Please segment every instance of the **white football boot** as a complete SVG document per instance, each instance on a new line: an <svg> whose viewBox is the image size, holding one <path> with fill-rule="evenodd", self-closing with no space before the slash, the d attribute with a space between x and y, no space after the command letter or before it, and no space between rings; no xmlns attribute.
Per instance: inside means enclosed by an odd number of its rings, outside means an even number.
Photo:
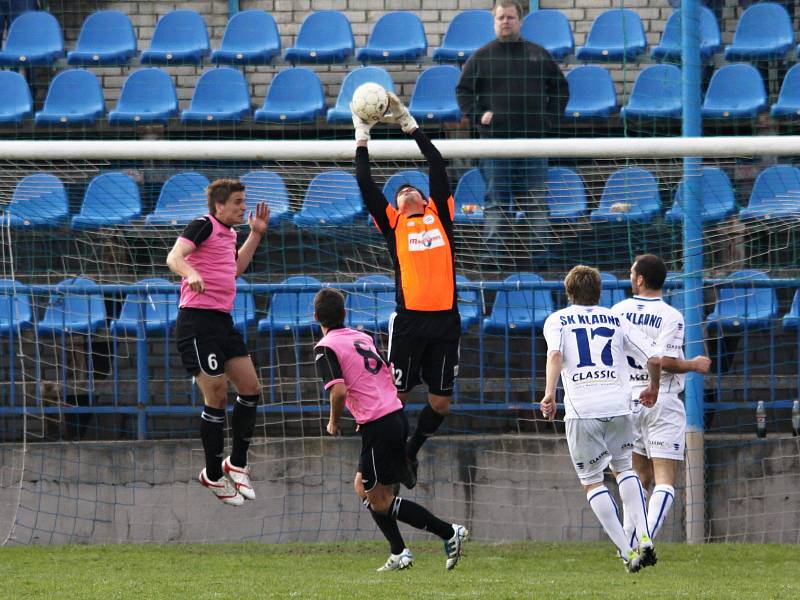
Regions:
<svg viewBox="0 0 800 600"><path fill-rule="evenodd" d="M207 477L205 468L199 473L199 480L202 485L210 489L219 500L226 504L234 506L241 506L244 502L244 498L236 489L233 483L225 475L216 481L212 481Z"/></svg>
<svg viewBox="0 0 800 600"><path fill-rule="evenodd" d="M411 552L407 547L399 555L391 554L384 565L376 570L379 572L401 570L409 568L413 566L413 556Z"/></svg>
<svg viewBox="0 0 800 600"><path fill-rule="evenodd" d="M223 462L223 471L231 480L235 486L236 490L247 500L255 500L256 496L251 483L249 466L241 467L237 467L231 464L229 455Z"/></svg>
<svg viewBox="0 0 800 600"><path fill-rule="evenodd" d="M444 549L447 556L446 565L446 570L452 570L456 565L458 563L461 556L461 549L462 543L466 541L469 536L469 532L466 527L456 524L452 524L454 535L448 540L444 542Z"/></svg>

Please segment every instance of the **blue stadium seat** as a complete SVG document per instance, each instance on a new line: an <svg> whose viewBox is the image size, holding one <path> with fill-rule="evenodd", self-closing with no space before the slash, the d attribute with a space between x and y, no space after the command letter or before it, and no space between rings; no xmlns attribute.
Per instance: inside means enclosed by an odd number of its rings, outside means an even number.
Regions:
<svg viewBox="0 0 800 600"><path fill-rule="evenodd" d="M489 10L465 10L455 15L449 24L444 36L441 47L435 48L432 55L433 60L441 62L464 62L479 48L496 38L493 27L493 16Z"/></svg>
<svg viewBox="0 0 800 600"><path fill-rule="evenodd" d="M439 65L428 68L420 74L415 85L409 105L409 109L413 116L421 122L458 122L461 118L461 113L456 97L456 87L460 78L460 71L457 67L450 65Z"/></svg>
<svg viewBox="0 0 800 600"><path fill-rule="evenodd" d="M71 69L60 72L51 82L42 111L37 112L35 116L35 124L40 125L48 124L54 125L94 124L97 118L102 117L105 111L105 106L103 94L99 80L92 72L81 69Z"/></svg>
<svg viewBox="0 0 800 600"><path fill-rule="evenodd" d="M713 73L702 107L702 117L707 118L754 118L767 107L767 96L763 80L757 69L748 64L729 64L722 67Z"/></svg>
<svg viewBox="0 0 800 600"><path fill-rule="evenodd" d="M613 274L606 272L600 272L602 285L600 300L599 305L608 308L610 308L626 298L625 290L621 288L615 288L605 284L617 284L619 280Z"/></svg>
<svg viewBox="0 0 800 600"><path fill-rule="evenodd" d="M624 119L628 117L647 118L681 118L683 105L682 98L682 75L680 69L674 65L669 64L650 65L640 72L635 81L627 105L621 109L621 115Z"/></svg>
<svg viewBox="0 0 800 600"><path fill-rule="evenodd" d="M138 186L127 174L119 172L110 172L101 174L93 179L86 189L80 213L72 218L72 228L76 230L88 230L111 226L127 224L141 215L141 200Z"/></svg>
<svg viewBox="0 0 800 600"><path fill-rule="evenodd" d="M270 209L269 227L274 227L279 225L281 221L290 219L289 209L290 210L288 193L285 185L280 175L274 172L265 170L248 172L239 179L246 188L246 199L248 206L248 210L254 210L256 203L261 202L266 202Z"/></svg>
<svg viewBox="0 0 800 600"><path fill-rule="evenodd" d="M102 294L90 293L86 290L100 289L99 285L87 278L76 277L66 279L59 283L51 294L44 316L37 324L37 330L40 335L49 334L88 334L96 331L105 324L106 318L105 302Z"/></svg>
<svg viewBox="0 0 800 600"><path fill-rule="evenodd" d="M62 183L57 177L46 173L35 173L22 179L17 185L12 196L11 203L7 206L6 211L10 216L10 224L12 228L47 229L60 226L68 220L68 204L66 192Z"/></svg>
<svg viewBox="0 0 800 600"><path fill-rule="evenodd" d="M193 10L176 10L160 17L157 23L151 41L150 48L142 52L140 59L142 64L200 64L205 56L210 53L209 38L205 22L200 14Z"/></svg>
<svg viewBox="0 0 800 600"><path fill-rule="evenodd" d="M466 331L472 326L480 322L483 315L483 308L482 295L478 290L457 289L457 301L461 319L461 327L462 331ZM462 275L458 274L456 278L457 285L464 283L469 282L469 279Z"/></svg>
<svg viewBox="0 0 800 600"><path fill-rule="evenodd" d="M486 184L480 171L478 168L473 168L464 173L459 180L454 193L454 197L455 223L482 222L484 217L484 208L486 196Z"/></svg>
<svg viewBox="0 0 800 600"><path fill-rule="evenodd" d="M748 7L739 18L732 44L727 46L725 50L725 59L729 61L742 60L764 60L784 58L789 51L794 45L794 34L791 20L785 8L778 4L770 2L761 2Z"/></svg>
<svg viewBox="0 0 800 600"><path fill-rule="evenodd" d="M357 289L347 294L345 305L347 312L347 326L361 331L366 330L373 332L388 332L390 318L395 309L396 304L394 291L366 291ZM359 284L381 283L394 284L393 279L381 274L359 277L354 283Z"/></svg>
<svg viewBox="0 0 800 600"><path fill-rule="evenodd" d="M179 299L178 292L147 292L143 294L136 292L127 293L123 302L119 317L111 322L109 330L111 335L128 336L136 336L138 323L142 318L146 336L163 336L174 326L177 320ZM137 282L138 285L169 285L173 283L163 278L146 278Z"/></svg>
<svg viewBox="0 0 800 600"><path fill-rule="evenodd" d="M178 112L178 101L174 82L168 73L158 68L146 68L131 73L125 81L115 110L109 111L108 118L110 124L121 125L127 125L161 123L166 124L170 118L177 116Z"/></svg>
<svg viewBox="0 0 800 600"><path fill-rule="evenodd" d="M759 174L754 184L747 207L738 212L741 220L796 218L800 216L800 170L790 165L776 165L766 169Z"/></svg>
<svg viewBox="0 0 800 600"><path fill-rule="evenodd" d="M363 213L364 207L359 188L355 179L351 174L343 171L328 171L319 174L311 181L306 192L302 208L293 218L295 225L301 228L351 224L355 218Z"/></svg>
<svg viewBox="0 0 800 600"><path fill-rule="evenodd" d="M28 288L20 282L10 279L0 279L0 336L6 337L20 330L29 328L33 321L33 313Z"/></svg>
<svg viewBox="0 0 800 600"><path fill-rule="evenodd" d="M599 222L604 221L621 222L650 223L652 219L658 216L661 211L661 203L657 183L652 174L648 171L638 167L630 167L615 171L609 178L604 188L598 208L591 213L590 217L592 221Z"/></svg>
<svg viewBox="0 0 800 600"><path fill-rule="evenodd" d="M716 167L703 167L700 193L702 210L700 220L704 223L720 221L732 215L736 211L735 196L731 183L725 172ZM683 213L682 208L685 180L682 180L678 187L673 206L665 213L665 222L683 222Z"/></svg>
<svg viewBox="0 0 800 600"><path fill-rule="evenodd" d="M34 11L20 14L10 25L3 50L0 53L0 66L20 67L50 65L64 56L64 45L61 27L55 17L51 13Z"/></svg>
<svg viewBox="0 0 800 600"><path fill-rule="evenodd" d="M600 117L604 118L609 116L617 111L616 89L610 74L604 67L587 65L578 67L567 73L566 77L568 84L570 96L565 111L565 115L575 119Z"/></svg>
<svg viewBox="0 0 800 600"><path fill-rule="evenodd" d="M227 67L219 67L204 72L197 82L189 108L181 112L181 121L185 123L234 122L239 122L245 117L250 115L250 101L248 84L241 71Z"/></svg>
<svg viewBox="0 0 800 600"><path fill-rule="evenodd" d="M546 184L547 188L546 199L549 210L549 217L552 222L572 222L585 216L588 212L585 186L581 177L572 169L561 167L552 167L548 169Z"/></svg>
<svg viewBox="0 0 800 600"><path fill-rule="evenodd" d="M685 304L684 302L683 287L665 287L662 296L663 300L680 312L684 313ZM682 275L668 272L667 277L667 282L681 279ZM704 313L701 310L701 319Z"/></svg>
<svg viewBox="0 0 800 600"><path fill-rule="evenodd" d="M125 64L137 53L137 42L133 27L128 16L120 11L112 10L104 10L93 13L87 17L81 29L75 50L67 53L67 62L71 65L83 66L118 65Z"/></svg>
<svg viewBox="0 0 800 600"><path fill-rule="evenodd" d="M800 64L796 64L789 69L784 78L777 101L772 107L770 113L773 118L796 118L800 116Z"/></svg>
<svg viewBox="0 0 800 600"><path fill-rule="evenodd" d="M327 10L310 13L302 23L295 42L295 46L287 49L284 54L284 59L293 64L300 63L332 63L343 62L354 53L354 40L350 23L347 17L342 12Z"/></svg>
<svg viewBox="0 0 800 600"><path fill-rule="evenodd" d="M0 123L12 123L17 124L33 116L33 103L29 87L24 77L15 71L0 71Z"/></svg>
<svg viewBox="0 0 800 600"><path fill-rule="evenodd" d="M789 310L783 317L782 321L784 329L800 329L800 288L795 293ZM1 315L0 319L2 319Z"/></svg>
<svg viewBox="0 0 800 600"><path fill-rule="evenodd" d="M724 285L718 289L718 298L717 303L712 313L708 315L707 321L709 330L730 330L766 328L770 326L770 321L778 316L778 303L774 288L765 287L735 287ZM743 270L730 274L729 279L741 282L770 279L766 273L756 270Z"/></svg>
<svg viewBox="0 0 800 600"><path fill-rule="evenodd" d="M531 289L510 290L498 290L490 315L483 320L482 328L485 333L530 333L534 328L541 329L546 319L554 310L552 295L550 290L544 289L535 290ZM532 282L536 283L544 281L541 276L531 273L519 273L508 276L504 281L509 284L527 283Z"/></svg>
<svg viewBox="0 0 800 600"><path fill-rule="evenodd" d="M250 291L238 291L235 297L232 313L233 322L235 327L244 334L249 326L255 324L257 320L255 310L255 295ZM239 276L236 280L238 285L244 285L248 284L247 280Z"/></svg>
<svg viewBox="0 0 800 600"><path fill-rule="evenodd" d="M574 52L574 40L570 24L566 16L559 10L540 9L529 13L524 19L521 25L521 37L545 48L555 60L560 60Z"/></svg>
<svg viewBox="0 0 800 600"><path fill-rule="evenodd" d="M394 173L385 183L382 189L383 194L390 204L395 205L395 198L397 191L401 185L409 184L420 190L426 198L430 195L428 174L423 172L414 170L406 170Z"/></svg>
<svg viewBox="0 0 800 600"><path fill-rule="evenodd" d="M210 182L204 175L192 172L183 172L172 176L163 184L154 212L148 215L145 220L148 225L185 225L193 219L207 213L207 207L205 191Z"/></svg>
<svg viewBox="0 0 800 600"><path fill-rule="evenodd" d="M272 295L267 315L258 322L258 332L265 333L297 332L307 330L316 329L317 325L313 315L313 301L316 291L279 291ZM285 279L281 284L314 285L322 288L321 282L313 277L303 276L293 276Z"/></svg>
<svg viewBox="0 0 800 600"><path fill-rule="evenodd" d="M382 86L388 91L394 92L394 86L391 77L387 71L381 67L369 66L358 68L347 74L342 84L335 106L328 110L327 121L331 123L343 122L351 124L352 114L349 107L355 89L364 83L369 82L375 82Z"/></svg>
<svg viewBox="0 0 800 600"><path fill-rule="evenodd" d="M578 60L602 62L619 62L636 60L638 56L646 51L647 43L643 25L641 19L637 13L629 9L610 9L597 16L587 36L586 44L577 50L576 56Z"/></svg>
<svg viewBox="0 0 800 600"><path fill-rule="evenodd" d="M654 60L665 61L679 61L681 57L682 44L681 19L681 10L675 10L667 22L659 44L652 49L651 56ZM722 41L718 22L713 12L705 6L700 6L700 52L702 60L708 60L722 49Z"/></svg>
<svg viewBox="0 0 800 600"><path fill-rule="evenodd" d="M427 40L422 22L416 13L408 11L387 12L380 17L373 27L365 47L359 49L356 55L358 60L363 63L378 62L403 62L416 60L426 55L427 49Z"/></svg>
<svg viewBox="0 0 800 600"><path fill-rule="evenodd" d="M313 121L319 116L324 116L326 111L324 90L321 82L315 71L301 67L296 67L279 71L272 80L262 108L255 111L254 120L258 122L270 122L279 123L309 121Z"/></svg>
<svg viewBox="0 0 800 600"><path fill-rule="evenodd" d="M211 59L215 64L260 65L270 64L274 58L280 54L281 41L276 22L270 14L262 10L245 10L235 14L230 18L224 33L220 48L212 52Z"/></svg>

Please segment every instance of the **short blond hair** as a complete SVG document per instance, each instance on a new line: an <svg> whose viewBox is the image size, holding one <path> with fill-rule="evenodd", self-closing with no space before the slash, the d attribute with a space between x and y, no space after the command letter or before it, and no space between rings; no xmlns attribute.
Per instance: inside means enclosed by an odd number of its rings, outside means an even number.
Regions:
<svg viewBox="0 0 800 600"><path fill-rule="evenodd" d="M566 292L571 303L584 306L593 306L599 303L602 285L602 281L599 271L595 268L584 265L577 265L570 270L564 281Z"/></svg>
<svg viewBox="0 0 800 600"><path fill-rule="evenodd" d="M513 7L516 9L518 17L521 20L523 16L523 9L521 3L516 0L497 0L492 10L492 14L495 15L498 8L506 8Z"/></svg>

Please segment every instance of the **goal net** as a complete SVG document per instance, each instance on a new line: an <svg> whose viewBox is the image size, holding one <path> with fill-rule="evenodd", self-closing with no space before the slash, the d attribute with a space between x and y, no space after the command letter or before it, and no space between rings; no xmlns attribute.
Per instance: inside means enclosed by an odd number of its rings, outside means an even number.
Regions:
<svg viewBox="0 0 800 600"><path fill-rule="evenodd" d="M392 266L384 241L365 211L354 177L352 142L91 142L1 143L0 210L3 243L0 261L0 539L10 543L214 541L326 541L377 538L374 524L352 491L360 441L350 420L343 440L325 435L328 406L311 353L320 334L311 321L310 298L324 284L346 290L350 325L370 333L384 352L394 299ZM575 263L596 266L603 272L603 304L611 305L630 294L629 269L635 256L649 252L663 257L669 269L666 300L683 311L699 308L701 322L685 325L699 332L712 363L699 403L703 425L688 451L688 470L680 475L675 508L659 536L663 540L698 540L799 542L798 438L791 436L792 400L798 397L798 232L800 173L791 161L800 148L797 137L705 139L434 140L445 156L455 203L455 230L462 332L459 374L450 417L420 452L419 485L407 494L440 515L468 525L479 540L595 540L604 538L575 477L563 434L563 410L553 426L538 413L547 350L540 329L548 313L566 305L562 278ZM262 200L271 207L269 232L239 284L234 320L245 336L262 384L262 401L250 458L258 499L237 511L222 506L196 482L204 460L198 432L202 398L181 365L174 341L178 281L164 264L168 252L188 221L207 212L204 188L221 177L243 179L249 207ZM378 141L370 144L373 177L390 201L402 181L427 191L427 168L412 141ZM487 175L500 159L527 175L528 185L498 206L487 192ZM702 236L684 239L684 215L693 196L699 198ZM697 279L703 283L698 303L686 306L682 286ZM419 386L407 407L412 426L426 399ZM686 272L684 258L702 252L702 269ZM757 414L763 406L766 438L757 437ZM689 169L686 156L701 157Z"/></svg>

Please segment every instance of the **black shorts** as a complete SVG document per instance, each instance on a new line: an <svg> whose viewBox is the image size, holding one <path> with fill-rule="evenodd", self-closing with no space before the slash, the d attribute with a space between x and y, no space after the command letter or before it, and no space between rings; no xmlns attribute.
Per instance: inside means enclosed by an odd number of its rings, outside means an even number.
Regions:
<svg viewBox="0 0 800 600"><path fill-rule="evenodd" d="M183 308L178 313L176 328L176 336L177 346L182 362L188 373L194 376L201 373L212 376L220 376L225 372L224 365L229 359L249 355L241 333L235 328L230 314L214 310Z"/></svg>
<svg viewBox="0 0 800 600"><path fill-rule="evenodd" d="M359 470L362 474L363 485L366 491L371 491L377 483L391 485L405 481L407 477L407 463L405 449L409 425L402 408L376 420L362 425L358 428L362 437L362 447L359 462Z"/></svg>
<svg viewBox="0 0 800 600"><path fill-rule="evenodd" d="M459 347L461 328L459 313L440 313L429 315L402 312L393 314L389 326L389 360L392 365L395 384L399 392L407 392L423 381L427 384L430 393L443 396L452 396L454 380L458 373Z"/></svg>

